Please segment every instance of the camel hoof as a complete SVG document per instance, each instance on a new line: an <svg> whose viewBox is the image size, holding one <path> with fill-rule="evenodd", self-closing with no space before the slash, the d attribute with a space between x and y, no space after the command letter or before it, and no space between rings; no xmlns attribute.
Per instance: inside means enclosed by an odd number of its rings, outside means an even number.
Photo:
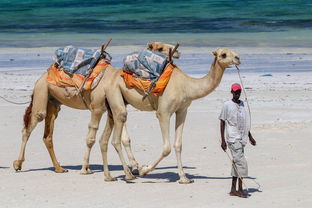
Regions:
<svg viewBox="0 0 312 208"><path fill-rule="evenodd" d="M136 177L130 173L131 174L125 175L125 180L134 180Z"/></svg>
<svg viewBox="0 0 312 208"><path fill-rule="evenodd" d="M133 170L131 171L133 175L138 176L139 176L139 171L136 167L135 169L131 169Z"/></svg>
<svg viewBox="0 0 312 208"><path fill-rule="evenodd" d="M146 175L147 175L147 174L149 170L148 166L147 165L143 165L139 170L139 175L142 177Z"/></svg>
<svg viewBox="0 0 312 208"><path fill-rule="evenodd" d="M13 162L13 166L16 172L17 171L18 171L22 169L22 162L20 160L16 160Z"/></svg>
<svg viewBox="0 0 312 208"><path fill-rule="evenodd" d="M82 168L80 172L81 175L84 175L93 174L93 171L91 169L87 168L88 169Z"/></svg>
<svg viewBox="0 0 312 208"><path fill-rule="evenodd" d="M110 177L106 177L105 176L104 181L109 182L117 181L117 178L115 177L108 176Z"/></svg>
<svg viewBox="0 0 312 208"><path fill-rule="evenodd" d="M68 172L68 170L61 167L60 168L56 168L55 171L57 173L63 173Z"/></svg>
<svg viewBox="0 0 312 208"><path fill-rule="evenodd" d="M180 184L189 184L194 182L194 180L193 179L183 178L185 179L181 179L177 182Z"/></svg>

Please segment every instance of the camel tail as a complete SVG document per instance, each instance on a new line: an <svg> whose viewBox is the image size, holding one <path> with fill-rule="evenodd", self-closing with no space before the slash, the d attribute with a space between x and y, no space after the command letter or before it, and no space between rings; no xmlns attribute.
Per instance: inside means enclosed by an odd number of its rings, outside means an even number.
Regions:
<svg viewBox="0 0 312 208"><path fill-rule="evenodd" d="M24 128L26 128L27 129L29 125L31 120L31 116L33 103L33 95L32 93L31 100L31 101L28 107L26 108L25 113L23 118L24 122Z"/></svg>

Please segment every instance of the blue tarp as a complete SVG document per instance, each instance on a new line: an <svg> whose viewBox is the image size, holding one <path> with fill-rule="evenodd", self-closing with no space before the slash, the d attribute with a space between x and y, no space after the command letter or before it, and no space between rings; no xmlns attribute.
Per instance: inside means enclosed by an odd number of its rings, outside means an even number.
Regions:
<svg viewBox="0 0 312 208"><path fill-rule="evenodd" d="M90 68L94 68L98 61L101 55L101 54L100 50L89 49L81 48L77 48L73 46L65 46L67 47L56 49L54 57L54 61L58 64L58 68L59 68L70 74L76 73L84 75L86 75L88 69ZM104 52L105 54L105 60L109 62L110 62L112 58L111 57L108 53Z"/></svg>
<svg viewBox="0 0 312 208"><path fill-rule="evenodd" d="M140 52L135 52L128 55L124 60L124 70L125 70L133 74L133 76L144 79L153 80L157 80L160 75L163 71L164 68L168 62L167 60L167 56L158 52L156 52L148 50L143 50Z"/></svg>

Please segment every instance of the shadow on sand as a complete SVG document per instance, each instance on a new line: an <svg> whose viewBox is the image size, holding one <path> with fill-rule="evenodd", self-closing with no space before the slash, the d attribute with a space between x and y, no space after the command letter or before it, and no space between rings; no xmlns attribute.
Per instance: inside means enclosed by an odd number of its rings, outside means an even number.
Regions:
<svg viewBox="0 0 312 208"><path fill-rule="evenodd" d="M262 192L262 191L256 188L248 188L248 193ZM245 191L247 191L246 189Z"/></svg>
<svg viewBox="0 0 312 208"><path fill-rule="evenodd" d="M90 164L90 169L94 172L102 172L103 170L103 165L94 164ZM49 168L44 168L32 169L21 171L19 172L24 172L41 171L46 171L44 170L54 171L54 167L47 167ZM72 165L74 166L69 165L67 166L61 166L64 168L70 170L81 170L82 166L83 165ZM123 170L123 167L120 165L109 165L109 169L112 171Z"/></svg>
<svg viewBox="0 0 312 208"><path fill-rule="evenodd" d="M164 167L159 167L154 169L159 170L164 170L173 169L172 172L154 173L149 174L143 177L146 179L153 179L166 180L163 182L168 183L170 183L175 182L179 180L179 176L176 172L177 166L168 166ZM190 179L194 179L221 180L231 180L232 178L231 176L227 177L204 176L200 175L195 175L187 174L186 172L186 176ZM103 172L103 165L95 164L90 164L90 169L94 172ZM47 167L49 168L44 168L32 169L21 171L20 172L44 171L48 170L50 171L54 171L54 167ZM67 166L61 166L64 168L70 170L81 170L82 166L83 165L69 165ZM122 171L123 169L122 165L109 165L109 170L112 171ZM254 188L249 188L248 191L249 195L251 193L258 192L262 192L261 190ZM124 175L120 175L116 177L128 183L136 183L133 181L128 181L124 179ZM195 167L191 167L185 166L182 168L187 169L196 169ZM144 181L146 182L141 182L144 183L158 183L154 181ZM256 180L255 179L257 178L251 177L246 177L246 179ZM0 167L1 168L10 168L8 167Z"/></svg>
<svg viewBox="0 0 312 208"><path fill-rule="evenodd" d="M103 165L95 164L90 164L90 169L94 172L102 172L103 170ZM19 172L24 172L41 171L46 171L44 170L54 171L54 167L46 167L48 168L43 168L33 169L23 170ZM81 170L82 166L82 165L66 165L61 167L70 170ZM109 165L109 170L112 171L122 171L123 169L122 165ZM176 166L170 166L166 167L162 167L156 168L156 170L169 169L175 169L178 167ZM182 167L185 169L197 169L194 167ZM4 167L2 168L6 168L8 167Z"/></svg>

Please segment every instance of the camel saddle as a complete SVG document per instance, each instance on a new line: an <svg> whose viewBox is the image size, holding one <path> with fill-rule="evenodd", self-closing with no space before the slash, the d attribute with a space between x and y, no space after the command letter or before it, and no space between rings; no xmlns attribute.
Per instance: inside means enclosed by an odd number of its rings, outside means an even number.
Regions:
<svg viewBox="0 0 312 208"><path fill-rule="evenodd" d="M140 52L135 52L128 55L124 60L124 65L123 72L121 75L123 78L127 87L132 88L136 88L144 92L146 96L152 91L156 96L163 92L169 81L173 70L176 66L169 62L167 56L160 53L148 50L144 50Z"/></svg>
<svg viewBox="0 0 312 208"><path fill-rule="evenodd" d="M65 46L67 47L57 49L55 52L54 57L53 57L56 64L57 64L57 68L63 70L67 73L71 75L75 73L84 75L85 77L87 74L89 69L93 69L96 65L101 57L103 59L107 62L110 63L110 62L112 58L108 53L104 51L102 55L100 50L88 49L83 48L79 48L72 46Z"/></svg>
<svg viewBox="0 0 312 208"><path fill-rule="evenodd" d="M89 90L94 89L103 75L105 70L108 65L110 65L111 57L106 51L102 52L99 50L86 49L80 48L76 48L72 46L66 46L66 47L57 49L55 52L54 61L56 62L49 67L48 72L47 82L60 87L64 87L71 92L68 97L76 96L81 91L78 89Z"/></svg>
<svg viewBox="0 0 312 208"><path fill-rule="evenodd" d="M157 80L163 71L164 67L168 64L168 60L167 56L160 53L145 49L140 52L135 52L128 55L124 60L124 71L133 75L134 77L143 79L148 80Z"/></svg>

